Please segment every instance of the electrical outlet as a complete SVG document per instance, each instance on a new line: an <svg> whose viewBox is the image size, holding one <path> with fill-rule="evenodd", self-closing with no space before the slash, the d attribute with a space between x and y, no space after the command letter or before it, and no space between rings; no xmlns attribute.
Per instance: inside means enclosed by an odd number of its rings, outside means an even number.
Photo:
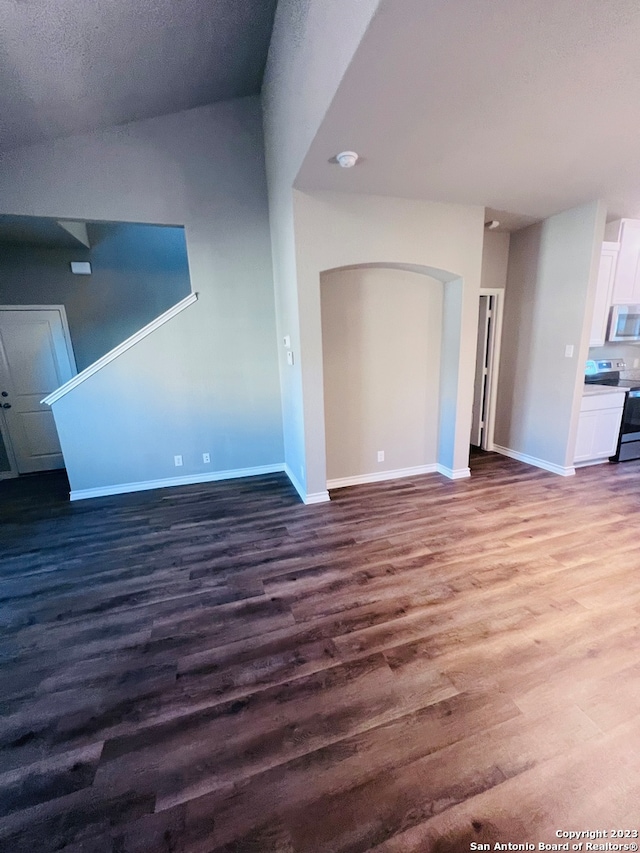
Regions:
<svg viewBox="0 0 640 853"><path fill-rule="evenodd" d="M181 455L175 455L174 458L174 466L179 467L183 465L183 456Z"/></svg>
<svg viewBox="0 0 640 853"><path fill-rule="evenodd" d="M381 450L377 452L377 461L379 462L383 462L385 457L385 454L383 450Z"/></svg>
<svg viewBox="0 0 640 853"><path fill-rule="evenodd" d="M210 463L210 453L206 452L205 451L202 455L203 463L208 464Z"/></svg>

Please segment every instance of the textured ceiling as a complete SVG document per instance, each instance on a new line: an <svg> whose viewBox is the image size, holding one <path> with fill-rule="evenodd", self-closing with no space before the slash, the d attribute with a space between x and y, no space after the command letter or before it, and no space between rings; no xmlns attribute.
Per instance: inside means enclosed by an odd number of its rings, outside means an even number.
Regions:
<svg viewBox="0 0 640 853"><path fill-rule="evenodd" d="M77 0L0 0L0 148L9 148L107 126L178 111L226 99L259 94L271 33L276 0L106 0L99 2Z"/></svg>
<svg viewBox="0 0 640 853"><path fill-rule="evenodd" d="M609 214L640 218L640 7L638 0L455 0L383 0L360 45L298 175L297 184L302 189L366 192L478 205L512 213L514 227L600 197L608 204ZM349 171L328 161L345 148L359 151L363 161Z"/></svg>

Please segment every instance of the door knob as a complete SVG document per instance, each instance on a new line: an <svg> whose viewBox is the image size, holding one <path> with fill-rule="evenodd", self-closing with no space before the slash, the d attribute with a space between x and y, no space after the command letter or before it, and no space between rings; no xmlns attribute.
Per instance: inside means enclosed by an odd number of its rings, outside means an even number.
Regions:
<svg viewBox="0 0 640 853"><path fill-rule="evenodd" d="M2 408L6 409L10 409L11 408L11 404L6 402L2 404Z"/></svg>

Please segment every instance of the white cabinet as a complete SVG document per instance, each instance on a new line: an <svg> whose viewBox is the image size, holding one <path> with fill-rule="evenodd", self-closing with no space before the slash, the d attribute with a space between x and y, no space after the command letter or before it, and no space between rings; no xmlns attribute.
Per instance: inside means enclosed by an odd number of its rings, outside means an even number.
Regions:
<svg viewBox="0 0 640 853"><path fill-rule="evenodd" d="M625 393L616 389L593 393L587 392L582 400L574 458L574 464L600 461L614 455L616 450L625 398Z"/></svg>
<svg viewBox="0 0 640 853"><path fill-rule="evenodd" d="M605 236L611 240L616 240L620 245L614 278L614 282L611 300L612 304L640 304L640 220L623 219L610 223L606 227Z"/></svg>
<svg viewBox="0 0 640 853"><path fill-rule="evenodd" d="M591 333L589 347L604 346L606 339L607 326L612 296L618 256L620 244L612 242L604 242L602 248L597 285Z"/></svg>

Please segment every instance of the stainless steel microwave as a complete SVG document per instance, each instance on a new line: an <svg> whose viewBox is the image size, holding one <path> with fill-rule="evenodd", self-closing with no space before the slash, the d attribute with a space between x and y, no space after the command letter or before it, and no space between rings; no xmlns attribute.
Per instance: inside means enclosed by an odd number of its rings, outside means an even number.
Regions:
<svg viewBox="0 0 640 853"><path fill-rule="evenodd" d="M610 341L627 342L634 341L640 341L640 305L613 305L611 312L607 339Z"/></svg>

